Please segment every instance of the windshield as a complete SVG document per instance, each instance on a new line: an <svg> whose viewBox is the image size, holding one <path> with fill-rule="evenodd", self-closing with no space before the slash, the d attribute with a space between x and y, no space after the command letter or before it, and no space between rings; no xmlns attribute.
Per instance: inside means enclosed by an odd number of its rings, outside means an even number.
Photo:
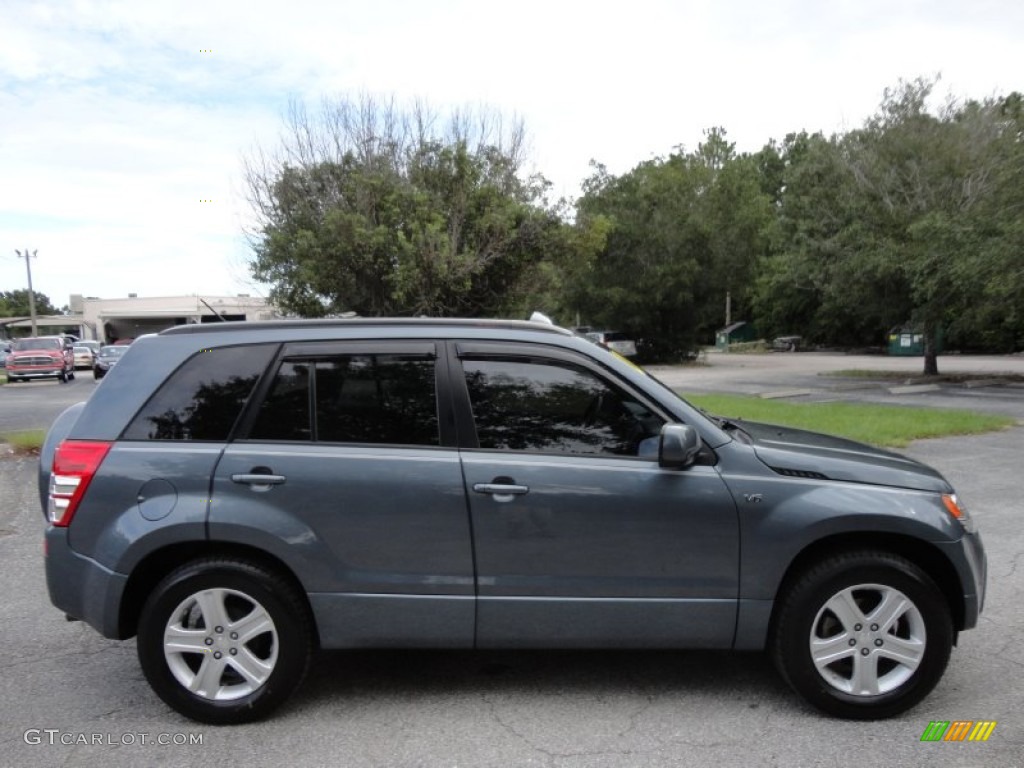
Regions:
<svg viewBox="0 0 1024 768"><path fill-rule="evenodd" d="M49 338L43 338L39 339L21 339L14 342L13 347L13 351L46 350L61 350L63 345L59 339Z"/></svg>
<svg viewBox="0 0 1024 768"><path fill-rule="evenodd" d="M103 357L119 357L129 348L126 346L105 346L100 350L99 355Z"/></svg>
<svg viewBox="0 0 1024 768"><path fill-rule="evenodd" d="M735 421L727 417L723 417L712 413L701 407L685 399L665 383L645 369L635 366L652 380L678 400L681 400L714 422L723 430L739 434L745 441L749 442L749 434Z"/></svg>

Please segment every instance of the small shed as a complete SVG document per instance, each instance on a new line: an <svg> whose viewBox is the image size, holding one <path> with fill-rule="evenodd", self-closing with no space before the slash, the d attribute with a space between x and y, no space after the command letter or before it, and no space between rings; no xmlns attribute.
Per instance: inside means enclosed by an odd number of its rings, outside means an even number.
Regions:
<svg viewBox="0 0 1024 768"><path fill-rule="evenodd" d="M727 350L730 344L743 342L747 342L756 340L757 336L756 330L752 324L745 321L738 321L721 329L716 332L716 348L723 350Z"/></svg>
<svg viewBox="0 0 1024 768"><path fill-rule="evenodd" d="M891 329L888 335L888 354L892 356L923 356L925 349L924 331L916 326L906 325ZM936 353L941 353L943 349L943 334L940 327L936 335L935 346Z"/></svg>

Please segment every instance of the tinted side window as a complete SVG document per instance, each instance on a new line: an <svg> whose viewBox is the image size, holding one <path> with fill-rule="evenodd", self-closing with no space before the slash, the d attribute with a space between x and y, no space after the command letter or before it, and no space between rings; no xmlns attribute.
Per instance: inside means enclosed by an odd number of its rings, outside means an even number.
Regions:
<svg viewBox="0 0 1024 768"><path fill-rule="evenodd" d="M135 417L122 436L126 439L223 441L227 439L234 424L260 376L268 365L276 345L253 345L212 349L195 355L170 376Z"/></svg>
<svg viewBox="0 0 1024 768"><path fill-rule="evenodd" d="M440 445L436 404L434 358L413 355L361 355L335 355L308 360L284 362L260 411L249 438L268 440L314 440L328 442L410 445ZM311 421L309 410L310 401L316 406Z"/></svg>
<svg viewBox="0 0 1024 768"><path fill-rule="evenodd" d="M250 433L249 438L269 440L312 440L309 405L310 393L309 379L313 363L306 361L286 361L281 364L268 395L261 404L256 421Z"/></svg>
<svg viewBox="0 0 1024 768"><path fill-rule="evenodd" d="M576 454L604 454L653 458L657 456L657 441L663 420L636 399L605 382L587 370L566 364L483 360L464 360L463 364L480 448Z"/></svg>

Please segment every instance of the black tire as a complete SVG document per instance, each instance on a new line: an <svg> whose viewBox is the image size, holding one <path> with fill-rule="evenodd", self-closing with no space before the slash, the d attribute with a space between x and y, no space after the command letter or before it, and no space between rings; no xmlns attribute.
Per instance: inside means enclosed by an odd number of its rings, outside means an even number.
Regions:
<svg viewBox="0 0 1024 768"><path fill-rule="evenodd" d="M954 636L950 607L933 580L912 562L891 553L868 550L833 555L806 570L781 594L770 638L770 653L784 680L814 706L835 717L865 720L892 717L916 705L935 687L946 669ZM812 654L812 632L822 667L820 672Z"/></svg>
<svg viewBox="0 0 1024 768"><path fill-rule="evenodd" d="M255 563L231 558L209 558L186 564L165 577L150 594L140 614L137 643L138 656L147 681L164 702L186 717L209 724L236 724L262 719L283 703L300 684L307 671L314 647L311 616L305 598L289 581ZM198 636L186 644L204 642L211 650L165 652L165 633L173 624ZM270 624L246 640L244 622L264 614ZM204 619L208 611L214 619L218 610L208 610L212 606L221 610L226 624L207 627ZM219 690L194 692L185 687L188 681L201 689L205 670L209 671L208 682ZM240 673L242 663L258 671L262 678L252 682ZM243 637L232 639L231 627L237 627Z"/></svg>

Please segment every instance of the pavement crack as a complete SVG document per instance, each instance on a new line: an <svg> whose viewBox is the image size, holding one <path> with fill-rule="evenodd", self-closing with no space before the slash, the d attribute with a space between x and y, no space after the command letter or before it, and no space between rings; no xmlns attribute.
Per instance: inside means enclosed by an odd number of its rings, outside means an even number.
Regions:
<svg viewBox="0 0 1024 768"><path fill-rule="evenodd" d="M1024 552L1017 552L1013 557L1010 563L1009 570L1001 578L1007 578L1013 576L1015 573L1022 557L1024 557Z"/></svg>
<svg viewBox="0 0 1024 768"><path fill-rule="evenodd" d="M1019 661L1010 657L1004 655L1000 651L1000 653L995 654L995 658L997 658L1020 667L1024 667L1024 662Z"/></svg>
<svg viewBox="0 0 1024 768"><path fill-rule="evenodd" d="M492 720L504 730L546 758L549 765L557 760L582 757L590 757L611 756L626 757L643 754L641 750L617 749L604 749L559 751L546 748L540 745L502 718L498 712L496 704L485 695L483 699L488 708L488 712ZM635 727L635 719L652 705L649 699L630 716L630 723L619 735L627 733Z"/></svg>
<svg viewBox="0 0 1024 768"><path fill-rule="evenodd" d="M5 662L5 667L9 668L13 667L28 666L45 662L50 662L71 659L76 659L84 657L91 658L112 651L120 650L120 646L116 645L111 646L98 649L85 649L70 651L60 654L54 654L43 656L33 656L13 659Z"/></svg>
<svg viewBox="0 0 1024 768"><path fill-rule="evenodd" d="M557 756L536 744L524 734L520 732L514 727L503 719L498 712L496 703L485 695L483 700L487 706L488 713L493 721L502 729L525 744L531 749L544 755L548 758L549 763Z"/></svg>

